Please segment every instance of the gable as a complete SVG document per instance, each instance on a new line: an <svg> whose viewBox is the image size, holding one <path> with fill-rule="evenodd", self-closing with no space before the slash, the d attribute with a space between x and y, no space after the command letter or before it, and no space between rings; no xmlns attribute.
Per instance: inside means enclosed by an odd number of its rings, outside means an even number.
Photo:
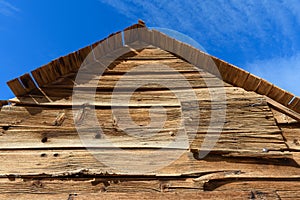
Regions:
<svg viewBox="0 0 300 200"><path fill-rule="evenodd" d="M205 71L200 71L193 65L171 53L152 46L138 51L134 51L120 57L112 63L101 76L97 76L87 70L81 71L83 79L76 79L77 73L73 72L37 90L33 90L30 94L9 101L24 108L19 111L9 108L9 112L4 108L0 114L3 118L2 122L7 126L17 125L18 126L35 127L35 133L30 140L26 139L22 145L27 146L41 145L34 142L44 130L37 127L51 127L56 132L64 132L63 128L69 128L67 140L64 133L60 135L45 134L49 141L47 145L53 147L57 145L70 146L68 148L83 147L74 126L72 107L74 111L73 86L80 92L80 101L88 102L89 92L93 85L97 85L94 104L97 117L105 136L122 148L161 148L173 141L175 135L183 132L189 136L189 147L179 147L189 149L195 153L205 150L203 144L208 133L210 139L218 136L218 141L212 150L217 153L227 154L244 152L257 157L264 156L263 149L273 150L275 155L286 147L280 130L277 126L272 113L264 97L254 92L248 92L243 89L224 82L219 83L220 79L212 74ZM167 118L162 130L153 137L147 137L138 142L131 136L126 135L124 131L116 129L114 122L114 115L112 108L117 105L122 117L129 105L130 116L135 123L126 127L134 133L138 131L136 125L145 128L151 121L149 114L149 107L162 107L166 109ZM217 109L220 113L219 118L224 113L224 123L212 125L212 109ZM220 106L222 98L214 102L211 95L212 90L216 93L225 92L226 104L224 108ZM116 85L124 75L139 66L145 66L137 73L126 75L127 79L118 86L121 91L115 91ZM95 131L84 134L90 135L89 145L99 145L106 146L105 141L94 143ZM199 124L191 130L184 127L193 117L198 119ZM10 147L20 148L13 139L16 135L10 139L6 138L5 143ZM188 109L188 116L192 118L185 119L184 124L181 124L182 114L182 109ZM56 126L55 120L63 113L64 119L60 126ZM172 89L160 84L158 80L169 81L172 85ZM193 96L184 96L191 87L197 98L193 100ZM164 113L159 111L154 113L154 118L163 119ZM121 100L130 96L133 91L128 105ZM85 125L93 131L94 124L89 122ZM83 108L78 104L79 108L75 109L75 113L81 113ZM190 85L186 85L179 73L188 81ZM23 136L23 140L26 135L22 130L17 133ZM182 98L178 100L176 94L184 94ZM112 100L113 96L118 99L116 105ZM197 99L198 110L193 103ZM91 115L85 114L85 118L90 119ZM151 129L160 129L155 124ZM161 68L161 64L171 68ZM128 117L124 122L132 120ZM219 138L219 132L220 127L222 130ZM151 68L144 67L150 64ZM136 85L140 85L136 91Z"/></svg>
<svg viewBox="0 0 300 200"><path fill-rule="evenodd" d="M155 30L149 30L143 22L139 21L139 23L127 28L122 32L117 32L102 40L68 55L55 60L48 64L31 72L31 74L26 74L7 83L16 96L19 97L30 94L30 92L53 82L59 78L77 71L91 53L97 57L102 58L102 56L113 52L120 56L125 52L129 52L128 48L142 48L151 45L167 51L183 59L197 67L199 69L204 70L218 77L226 82L235 86L240 87L248 91L253 91L257 93L268 97L278 103L284 106L285 109L278 109L296 120L300 120L300 98L286 91L285 91L270 83L245 71L217 58L202 52L188 45L171 38L166 35Z"/></svg>
<svg viewBox="0 0 300 200"><path fill-rule="evenodd" d="M112 112L106 110L112 106L127 106L122 102L115 105L112 101L112 96L118 82L122 76L138 66L152 65L151 67L136 74L131 74L127 80L117 87L121 90L130 90L140 84L137 91L132 93L128 106L138 113L135 118L142 127L150 123L147 108L154 106L162 106L168 108L167 113L178 113L165 124L169 129L156 137L154 143L146 140L150 147L163 147L166 143L158 144L162 141L172 141L172 135L184 130L190 137L188 146L192 152L198 153L201 148L205 148L206 133L210 133L211 138L218 138L218 142L214 148L215 152L224 152L224 147L227 153L245 151L256 156L263 155L263 149L269 149L280 151L286 147L280 130L277 126L274 117L264 96L268 94L288 106L291 101L292 95L245 71L195 49L190 46L177 41L155 30L151 31L146 28L141 23L125 29L124 33L118 32L99 42L64 57L58 59L32 72L33 79L28 73L9 82L10 86L18 97L9 101L14 104L29 107L27 111L31 112L33 105L47 108L45 112L50 112L49 108L54 108L54 113L59 113L60 108L65 110L71 121L71 109L74 105L80 107L87 102L96 108L97 118L106 119L102 128L107 129L109 134L116 136L115 140L123 147L128 148L136 144L130 138L119 141L124 132L116 134L113 124L109 124L114 117ZM179 94L192 87L199 103L200 114L194 114L201 124L190 131L181 126L177 126L180 122L180 114L183 105L191 103L192 96L184 98L181 103L174 93L161 84L142 84L153 80L162 80L171 82L172 90L176 90ZM220 115L224 122L213 126L210 117L215 109L219 109ZM218 108L218 104L222 103L220 99L216 99L218 103L213 102L211 93L218 93L226 99L226 109ZM107 67L101 77L94 70L90 71L89 66L94 66L99 61ZM129 98L129 93L119 92L117 99ZM155 64L165 65L172 68L162 71L161 67L155 70ZM74 88L79 91L79 103L74 101ZM188 87L177 73L183 74L188 83ZM90 99L90 95L87 91L96 91L94 98ZM44 118L39 112L43 113L43 108L34 116ZM78 81L78 69L82 75ZM293 116L298 116L293 110ZM75 125L69 121L71 127ZM121 35L124 34L124 42ZM82 112L79 108L78 112Z"/></svg>
<svg viewBox="0 0 300 200"><path fill-rule="evenodd" d="M87 198L92 199L97 197L110 199L155 198L185 199L198 198L226 199L239 198L279 198L290 197L294 200L299 194L299 123L292 120L292 124L276 122L271 109L275 108L297 118L297 113L276 101L272 102L263 94L266 92L276 94L273 86L264 88L266 82L215 58L212 64L206 55L195 51L188 55L184 55L186 44L174 49L177 53L158 47L162 41L155 41L158 45L138 44L130 28L124 36L126 44L131 44L131 48L124 47L122 36L118 33L98 43L108 44L108 39L112 45L95 48L96 44L58 59L45 66L8 83L18 98L9 100L10 106L7 101L1 102L0 121L0 157L2 161L0 171L2 185L0 198L16 198L15 193L26 193L25 199L39 199L43 197L57 199ZM101 77L96 70L89 70L98 56L122 46L116 59L109 54L102 61L109 65ZM199 159L199 152L211 150L202 146L206 136L212 140L219 138L212 151L203 159ZM185 132L188 136L188 145L166 146ZM119 118L112 110L116 105L117 110L124 114L128 105L119 102L129 97L129 116ZM211 120L211 113L226 114L221 134L219 134L218 118ZM226 95L226 105L224 110L224 102L211 100L211 92L217 95ZM142 172L146 169L164 161L168 164L152 172ZM221 69L221 75L226 77L223 82L210 66L214 63ZM104 133L97 132L92 116L93 110ZM151 123L151 118L159 124L153 124L149 132L141 134L140 130ZM73 86L83 100L74 105ZM200 69L192 63L192 58L202 62ZM95 100L90 102L89 89L94 90ZM78 71L83 62L87 66L80 69L81 79L77 79ZM107 145L105 136L116 145L114 147ZM284 103L288 92L278 98ZM187 90L195 91L197 102L193 97ZM179 152L183 153L175 160L171 157ZM93 52L91 60L84 60L89 53ZM80 137L77 125L84 130ZM192 122L198 118L200 123L195 126ZM125 126L126 132L120 128L121 124ZM87 143L82 143L82 136L86 139ZM190 115L184 116L186 108ZM183 128L182 121L189 126ZM136 123L122 123L123 120ZM142 137L136 139L136 132ZM163 147L163 154L157 153ZM150 35L161 34L154 31ZM162 127L160 122L166 117ZM156 83L167 83L169 88L162 84ZM142 84L135 90L137 83ZM133 73L124 75L133 69ZM115 91L116 85L121 89ZM125 169L133 169L128 173ZM113 93L115 100L111 101ZM144 26L140 24L134 28ZM180 102L176 95L181 97Z"/></svg>

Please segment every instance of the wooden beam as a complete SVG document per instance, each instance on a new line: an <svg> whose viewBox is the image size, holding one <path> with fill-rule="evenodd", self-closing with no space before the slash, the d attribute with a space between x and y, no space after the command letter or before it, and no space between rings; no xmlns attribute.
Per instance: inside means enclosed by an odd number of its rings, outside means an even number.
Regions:
<svg viewBox="0 0 300 200"><path fill-rule="evenodd" d="M26 90L25 89L18 78L12 80L8 82L7 83L7 84L15 95L17 96L15 97L19 97L22 96L26 94Z"/></svg>
<svg viewBox="0 0 300 200"><path fill-rule="evenodd" d="M20 81L21 80L23 85L25 88L25 89L27 92L28 93L35 89L37 89L37 87L32 78L27 72L25 75L24 73L24 75L20 77Z"/></svg>
<svg viewBox="0 0 300 200"><path fill-rule="evenodd" d="M267 102L270 106L276 110L281 112L294 119L300 122L300 114L284 106L272 99L268 97L265 97L267 101Z"/></svg>

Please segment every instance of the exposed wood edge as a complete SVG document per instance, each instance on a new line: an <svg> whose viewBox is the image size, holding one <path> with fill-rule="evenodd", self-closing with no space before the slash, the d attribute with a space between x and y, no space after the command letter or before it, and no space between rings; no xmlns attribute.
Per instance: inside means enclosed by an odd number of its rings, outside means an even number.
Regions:
<svg viewBox="0 0 300 200"><path fill-rule="evenodd" d="M286 115L298 121L299 123L300 121L300 114L286 107L272 99L266 96L265 97L266 99L268 104L273 108L278 111L281 112Z"/></svg>
<svg viewBox="0 0 300 200"><path fill-rule="evenodd" d="M257 159L265 159L269 161L271 161L273 159L280 159L293 160L293 155L290 151L290 149L287 151L283 150L285 149L277 150L270 150L267 152L263 152L263 150L262 148L262 152L256 152L249 150L235 150L237 151L231 150L213 150L208 153L211 155L218 155L224 158L228 158L243 159L248 158L248 159L252 158ZM191 149L191 151L196 159L200 156L199 155L200 150L198 149ZM210 150L201 150L203 152L208 151Z"/></svg>
<svg viewBox="0 0 300 200"><path fill-rule="evenodd" d="M10 178L29 179L34 179L41 178L50 180L61 179L78 180L79 178L83 178L86 180L90 180L96 178L99 180L113 179L117 179L122 180L126 179L129 181L136 180L140 180L147 179L145 180L166 179L183 179L192 178L193 182L197 182L217 180L233 179L246 180L250 179L257 180L261 180L265 179L281 181L297 181L300 179L300 175L289 176L282 173L280 174L258 174L254 177L255 172L245 171L238 169L204 171L195 171L187 173L175 173L150 172L128 173L104 172L98 172L93 169L81 168L82 169L70 170L63 170L58 172L46 173L12 173L8 174L2 173L0 175L0 179Z"/></svg>
<svg viewBox="0 0 300 200"><path fill-rule="evenodd" d="M268 180L268 179L280 181L288 180L289 181L298 181L300 177L298 176L293 177L287 176L276 176L272 177L264 175L262 176L251 177L251 175L247 174L247 173L240 170L228 170L226 171L214 172L203 175L197 178L193 179L194 182L206 182L216 180L236 179L242 180L244 179L248 180L250 178L254 180Z"/></svg>
<svg viewBox="0 0 300 200"><path fill-rule="evenodd" d="M25 89L21 83L19 79L20 78L15 78L15 79L8 81L7 84L11 90L15 95L17 97L22 96L26 94L26 90Z"/></svg>
<svg viewBox="0 0 300 200"><path fill-rule="evenodd" d="M219 187L223 185L225 185L230 182L254 181L272 181L277 182L284 181L295 182L295 183L299 181L299 177L288 177L290 176L282 177L275 177L267 176L247 177L247 176L243 171L239 170L234 170L232 171L228 171L212 173L205 175L198 177L200 178L193 179L194 182L198 182L202 184L203 186L203 190L206 191L213 191ZM215 183L220 182L217 184Z"/></svg>

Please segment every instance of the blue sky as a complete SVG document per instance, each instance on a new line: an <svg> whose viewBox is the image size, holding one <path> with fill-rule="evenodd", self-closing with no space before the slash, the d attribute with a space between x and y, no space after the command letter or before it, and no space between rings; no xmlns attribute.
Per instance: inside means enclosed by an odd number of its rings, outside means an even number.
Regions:
<svg viewBox="0 0 300 200"><path fill-rule="evenodd" d="M47 63L52 60L103 38L110 34L134 23L139 19L143 19L148 26L166 28L181 32L192 38L205 48L207 52L224 60L247 70L270 81L300 97L300 2L296 0L202 0L153 0L149 1L139 0L88 0L84 1L68 0L0 0L0 99L7 99L13 97L5 82L21 75Z"/></svg>

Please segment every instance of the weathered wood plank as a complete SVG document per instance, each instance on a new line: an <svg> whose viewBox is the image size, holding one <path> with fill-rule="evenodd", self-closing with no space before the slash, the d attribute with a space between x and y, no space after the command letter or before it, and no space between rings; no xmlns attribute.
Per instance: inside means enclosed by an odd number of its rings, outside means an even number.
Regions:
<svg viewBox="0 0 300 200"><path fill-rule="evenodd" d="M290 191L278 191L276 192L280 198L282 200L288 200L288 199L292 200L296 199L300 199L300 194L299 190L294 191L294 190ZM298 187L299 189L299 186Z"/></svg>
<svg viewBox="0 0 300 200"><path fill-rule="evenodd" d="M0 175L21 176L31 176L29 175L48 177L63 176L80 174L84 175L109 174L120 173L121 169L137 169L130 172L125 172L135 175L154 175L176 177L181 175L198 176L202 174L224 171L240 171L240 173L234 175L234 178L279 178L277 179L299 178L300 167L296 165L292 159L272 159L248 158L220 157L212 155L202 160L195 160L192 154L184 153L181 157L176 160L171 159L163 169L154 168L155 172L145 172L137 170L150 167L154 165L153 161L160 162L164 162L168 161L168 155L175 154L177 150L162 151L158 155L153 154L153 150L146 149L126 150L114 149L100 150L94 150L92 155L88 150L44 150L4 151L0 151L1 164ZM127 159L124 161L125 155Z"/></svg>
<svg viewBox="0 0 300 200"><path fill-rule="evenodd" d="M296 97L295 101L296 99L297 103L296 105L295 103L295 107L294 105L292 109L297 112L300 113L300 97ZM293 104L292 102L291 106Z"/></svg>
<svg viewBox="0 0 300 200"><path fill-rule="evenodd" d="M252 92L247 92L240 88L228 87L227 92L226 117L221 136L214 150L230 152L250 151L254 155L260 155L263 149L272 150L280 150L286 148L280 131L276 125L272 112L262 97ZM60 127L55 127L54 123L61 114L62 109L56 108L43 108L30 107L23 109L20 107L7 107L2 109L1 115L5 116L5 120L2 121L3 125L12 126L6 135L5 134L2 140L11 141L10 147L14 148L19 145L19 148L61 148L64 144L68 147L81 147L79 138L74 130L74 123L73 114L69 107L64 109L64 119ZM173 141L174 137L179 130L184 130L183 127L178 127L181 119L181 112L180 105L172 92L164 91L152 91L150 92L139 92L131 97L135 102L130 106L142 106L165 105L170 106L172 101L177 108L173 107L166 108L167 114L167 120L162 130L155 138L148 138L142 141L148 145L141 144L141 147L161 147L165 146L167 142ZM200 100L199 104L200 112L189 103L192 97L187 95L182 103L186 110L189 114L190 118L186 118L185 122L190 126L188 121L199 115L200 125L192 128L195 130L198 129L196 136L187 131L189 136L192 150L195 151L200 148L208 130L211 138L214 134L214 126L210 124L211 120L211 106L214 105L216 109L219 109L219 102L211 103L210 100L209 90L194 90ZM111 140L115 142L122 147L137 147L135 141L122 131L117 131L113 121L114 118L110 109L96 108L97 116L105 134L111 136ZM146 126L150 121L148 108L137 107L129 109L131 114L130 118L120 116L119 122L127 122L132 120L141 127ZM90 127L86 134L90 135L91 144L100 143L105 146L100 140L96 140L95 126L93 121L89 122L91 123L84 125ZM97 101L102 101L102 105L110 106L111 101L109 93L97 93ZM18 137L23 134L29 139L24 145L20 145ZM138 134L136 127L127 127L127 131ZM164 112L158 112L152 117L163 118ZM127 97L120 93L117 97L121 99ZM58 97L61 91L52 90ZM124 113L127 110L120 107L119 112ZM57 106L65 105L57 101ZM3 148L9 148L7 144L3 144ZM44 138L47 138L47 142L41 143ZM154 132L154 130L161 127L152 127ZM62 95L65 90L61 90ZM179 92L187 92L185 91L176 91ZM67 105L71 105L70 101Z"/></svg>
<svg viewBox="0 0 300 200"><path fill-rule="evenodd" d="M299 123L297 124L281 124L280 127L282 129L283 135L289 148L295 150L300 150L300 127Z"/></svg>
<svg viewBox="0 0 300 200"><path fill-rule="evenodd" d="M140 193L147 193L155 195L161 195L173 193L184 193L188 196L193 192L198 193L203 192L203 195L211 193L211 194L221 192L221 191L225 193L232 191L239 192L251 192L251 191L263 194L271 193L274 191L279 191L283 192L288 191L298 192L299 183L296 181L287 181L283 180L271 181L260 181L254 177L253 179L248 181L242 180L221 180L213 179L206 183L203 188L202 183L195 182L190 178L182 178L172 179L160 178L156 179L143 177L143 176L132 178L123 178L121 176L113 178L104 178L106 177L98 178L73 178L49 179L40 177L40 180L24 179L20 179L18 178L10 181L6 179L0 179L0 194L19 193L21 190L23 194L46 194L50 195L65 194L71 194L75 195L86 194L97 194L101 195L101 193L112 194L125 193L129 194ZM272 188L268 187L272 184ZM215 192L208 192L212 190Z"/></svg>
<svg viewBox="0 0 300 200"><path fill-rule="evenodd" d="M78 69L83 65L90 63L92 61L94 61L94 56L92 52L91 54L92 50L92 49L90 45L87 46L80 49L75 52L74 53L74 57L75 57L78 64L79 65L73 66L78 68L76 69Z"/></svg>
<svg viewBox="0 0 300 200"><path fill-rule="evenodd" d="M272 108L271 107L272 112L274 115L275 121L276 119L277 124L286 124L297 123L297 120L294 119L283 113Z"/></svg>
<svg viewBox="0 0 300 200"><path fill-rule="evenodd" d="M17 96L23 96L30 91L30 95L12 101L15 105L2 107L0 114L0 198L40 198L89 199L93 198L110 199L120 198L127 199L232 199L297 198L300 178L299 136L299 128L296 123L291 125L281 124L279 130L272 113L264 98L260 95L226 84L224 88L218 83L219 79L211 74L198 69L194 66L168 52L153 47L128 53L115 60L100 79L92 75L93 71L87 72L81 81L75 81L76 72L92 49L88 46L32 72L43 94L37 88L28 74L8 83ZM174 53L214 74L216 64L225 80L234 85L266 95L298 112L299 102L298 98L289 105L293 96L271 84L216 58L197 52L188 45L181 43L155 31L134 30L138 27L144 27L143 23L129 28L125 35L125 42L130 43L136 40L146 40ZM146 68L138 73L128 76L121 88L126 89L133 88L144 81L164 80L172 83L172 89L181 94L186 94L180 103L173 91L169 91L163 85L149 84L142 87L131 96L125 91L119 93L114 97L119 100L130 97L130 116L115 117L110 110L112 93L118 80L127 72L140 66L152 64L152 69ZM205 137L217 137L215 124L211 124L211 108L221 111L223 102L219 100L212 102L211 93L219 93L226 90L226 116L222 133L210 155L201 160L195 160ZM139 128L147 126L151 121L148 108L152 106L164 106L167 114L162 130L157 124L151 128L157 132L155 137L135 138L128 135L118 127L121 122L133 121ZM98 84L95 97L96 115L104 132L112 143L118 144L120 148L105 146L107 142L95 129L95 122L91 120L89 107L75 110L76 114L75 120L71 109L73 86L76 85L81 92L83 100L88 100L86 96L94 84ZM121 33L117 33L100 42L100 47L94 50L96 58L108 52L123 47ZM177 147L154 154L155 150L165 147L180 133L187 132L190 148ZM90 121L82 128L87 128L83 133L88 139L88 147L94 147L94 156L84 148L74 126L74 121L79 122L83 119ZM186 93L186 80L192 86L199 101L200 113L193 105L193 95ZM279 106L269 100L269 104L288 115L299 120L295 112ZM150 167L164 161L171 162L153 172L140 172L145 167ZM190 117L183 118L184 122L192 127L187 129L181 125L183 106L189 111ZM127 123L126 131L140 135L140 129ZM169 156L179 151L184 149L180 158L174 160ZM119 111L124 114L128 104L117 104ZM163 119L165 112L155 112L152 117ZM126 166L136 170L124 173L119 172ZM197 117L200 121L199 125L190 125L193 120ZM15 193L27 194L27 196L18 197ZM168 66L176 71L165 69L163 65ZM212 192L205 192L201 190L217 190ZM185 79L175 73L180 72ZM121 52L129 51L124 47ZM133 179L127 174L133 174ZM121 169L110 167L117 166Z"/></svg>
<svg viewBox="0 0 300 200"><path fill-rule="evenodd" d="M273 100L267 97L266 97L268 104L270 104L271 107L283 113L296 120L300 122L300 114L292 110L291 110L288 108Z"/></svg>
<svg viewBox="0 0 300 200"><path fill-rule="evenodd" d="M268 97L276 101L276 102L280 102L278 101L283 98L285 94L285 91L282 89L274 85L271 89L269 93L268 92Z"/></svg>
<svg viewBox="0 0 300 200"><path fill-rule="evenodd" d="M25 74L24 75L20 77L20 81L21 81L27 93L28 93L37 88L37 87L34 82L30 75L27 73Z"/></svg>
<svg viewBox="0 0 300 200"><path fill-rule="evenodd" d="M247 92L242 89L233 87L227 87L223 88L198 88L191 90L181 89L177 89L173 91L168 90L148 91L139 90L133 93L131 99L132 103L128 104L133 107L135 102L138 105L144 104L153 105L156 103L167 106L174 106L174 100L178 106L178 100L176 100L175 95L176 94L180 95L182 101L188 102L189 101L194 101L195 95L200 102L210 101L214 98L214 101L222 101L226 100L227 104L230 104L230 102L238 101L243 101L245 105L239 107L243 108L244 106L250 109L256 110L259 105L264 105L264 101L262 96L258 95L253 92ZM38 105L43 106L59 105L64 106L68 105L71 106L72 104L71 99L72 101L71 95L73 94L73 90L70 90L62 88L47 88L47 92L50 96L51 99L56 102L39 103ZM43 102L44 96L36 95L32 95L29 97L23 97L12 99L11 98L10 102L15 103L22 105L35 105L39 102ZM95 94L95 105L100 106L106 106L111 105L111 97L112 91L97 91ZM75 90L80 94L80 98L82 102L92 94L94 94L86 90L79 90ZM118 99L118 98L122 99L123 98L128 97L128 93L124 92L114 92L114 98ZM219 96L211 96L212 91L215 94L222 93L226 94Z"/></svg>
<svg viewBox="0 0 300 200"><path fill-rule="evenodd" d="M169 200L176 199L182 200L189 199L204 199L202 200L209 199L223 200L230 199L247 199L252 197L252 193L246 192L235 192L234 194L230 193L231 194L212 192L194 192L196 193L190 192L192 193L172 193L154 194L156 195L146 193L138 194L127 195L123 193L123 194L114 195L112 194L104 194L98 197L95 195L93 195L81 198L80 196L77 198L85 200L92 198L105 199L114 199L114 197L116 197L122 199L134 199L134 198L147 200L148 199L165 199ZM268 194L259 195L263 198L268 198L272 199L276 198L276 194L272 193L268 193Z"/></svg>
<svg viewBox="0 0 300 200"><path fill-rule="evenodd" d="M129 45L134 42L136 41L140 41L139 35L140 37L140 35L138 31L140 29L144 30L148 30L145 26L145 24L141 23L142 24L138 23L126 28L123 30L124 36L124 42Z"/></svg>
<svg viewBox="0 0 300 200"><path fill-rule="evenodd" d="M244 89L248 91L256 91L261 81L261 78L257 77L252 74L249 74L249 75L246 80L243 86Z"/></svg>
<svg viewBox="0 0 300 200"><path fill-rule="evenodd" d="M132 138L124 132L113 129L102 129L104 133L98 136L97 131L89 130L83 131L86 137L90 135L90 139L85 139L85 145L83 145L76 130L70 130L40 129L36 128L36 130L17 130L13 129L9 131L3 131L0 142L1 146L1 149L34 149L32 148L41 149L76 148L95 147L104 148L108 146L107 141L111 142L114 146L124 148L173 148L171 147L167 147L169 143L174 141L174 139L178 133L184 130L169 129L165 130L151 130L156 133L155 136L143 138L140 133L140 138ZM281 135L258 133L256 134L242 133L222 133L216 145L214 146L213 151L220 152L251 152L254 154L262 154L264 148L270 151L273 149L284 149L286 147ZM191 137L189 141L192 145L191 148L199 149L207 133L199 133L195 137L195 139ZM129 133L139 134L139 132L133 130ZM106 140L102 139L106 136Z"/></svg>
<svg viewBox="0 0 300 200"><path fill-rule="evenodd" d="M279 130L274 120L273 115L267 105L250 106L257 101L254 98L252 102L247 99L243 100L239 99L240 101L227 102L227 109L225 109L227 118L228 118L224 127L235 129L241 128L244 132L248 125L250 129L259 127L263 128L264 124L268 127L273 127L272 131ZM34 107L27 106L23 107L9 106L4 106L0 114L3 118L0 124L9 125L36 126L40 125L44 127L47 126L53 126L52 123L63 108L66 112L66 119L65 124L67 127L72 126L73 116L72 109L61 106L60 108ZM193 116L200 115L200 121L209 123L211 115L211 103L204 101L199 102L200 113L190 105L184 102L187 115L193 118ZM135 118L139 121L144 120L148 117L150 104L146 107L130 107L131 116ZM108 121L112 119L111 115L112 111L110 109L102 108L97 108L95 111L100 119L104 121ZM170 116L173 115L179 117L181 108L177 106L173 107L166 106L165 110L169 112ZM123 109L120 105L116 105L119 111L124 114L128 105ZM156 114L161 114L158 116L163 116L163 113L157 111ZM74 112L78 111L82 108L80 106L79 110L75 109ZM243 124L239 121L243 119ZM203 124L205 128L208 124ZM260 124L256 123L260 120ZM217 106L217 102L215 105L214 106Z"/></svg>
<svg viewBox="0 0 300 200"><path fill-rule="evenodd" d="M266 126L267 127L274 127L272 131L278 130L272 114L269 108L265 104L252 106L251 105L255 104L257 100L254 98L252 102L247 99L244 100L240 99L236 99L236 101L228 102L226 111L228 119L226 122L225 128L231 129L239 129L244 131L246 130L242 128L248 126L255 128ZM0 115L7 117L2 120L2 124L18 125L22 125L35 126L39 123L43 126L52 126L52 123L55 119L61 110L56 108L52 108L24 107L26 108L18 107L3 107ZM206 122L204 128L209 122L211 113L210 109L212 104L206 101L202 101L198 104L201 110L200 114L202 122ZM141 118L141 120L145 120L145 116L147 119L148 108L132 108L132 111L134 111L133 116L136 115L137 118ZM111 111L107 109L99 109L96 109L96 111L102 120L107 119L107 120L111 119ZM73 117L72 113L70 109L65 108L66 110L66 120L72 124ZM187 110L191 116L195 116L196 112L192 107L190 111ZM170 112L174 112L177 108L166 108ZM139 113L138 110L144 112L144 116ZM244 123L240 123L240 119L244 119ZM260 120L260 124L256 123L255 120ZM41 119L44 119L49 122L45 122ZM189 105L185 105L187 109ZM31 110L30 114L27 110Z"/></svg>
<svg viewBox="0 0 300 200"><path fill-rule="evenodd" d="M230 78L231 80L232 78L233 85L240 87L243 87L245 82L248 78L248 77L250 74L250 73L244 70L240 69L239 69L237 73L232 75Z"/></svg>
<svg viewBox="0 0 300 200"><path fill-rule="evenodd" d="M261 79L261 80L256 91L258 94L264 95L268 96L268 95L271 90L273 86L274 85L265 80Z"/></svg>
<svg viewBox="0 0 300 200"><path fill-rule="evenodd" d="M72 110L68 109L64 109L64 121L58 128L54 123L62 113L62 109L45 109L33 107L4 107L1 113L7 121L2 121L3 125L8 125L8 129L2 137L2 148L28 148L39 147L43 148L52 147L82 147L74 127L74 123ZM238 107L238 111L227 113L228 120L223 129L222 134L216 147L219 151L223 148L234 150L241 150L243 145L249 143L249 147L261 150L263 147L272 149L271 146L277 146L277 149L284 148L281 133L275 124L272 114L266 117L263 109L254 109L256 113L247 111L247 107L242 108ZM117 130L113 122L112 111L108 109L97 109L96 112L100 123L105 134L114 137L110 139L124 147L131 147L137 145L132 138L126 136L127 134L120 130ZM183 127L177 126L180 124L181 116L179 108L168 108L166 111L167 115L167 119L160 133L153 138L147 138L148 142L152 141L156 141L157 145L165 145L165 141L172 141L178 130ZM139 127L147 125L150 121L148 114L148 108L129 109L131 114L130 119L122 117L117 120L125 122L133 120ZM201 113L199 126L194 128L198 128L197 141L198 148L206 135L210 121L210 112L205 109ZM94 121L86 125L89 129L85 132L91 136L91 142L99 142L96 137ZM164 112L157 112L152 117L159 118L163 117ZM127 131L132 133L136 132L135 127L128 127ZM119 108L119 112L123 113L126 109ZM47 142L41 142L46 136ZM192 117L196 111L191 110ZM260 123L253 123L256 119ZM212 130L209 134L215 134ZM201 104L203 109L205 104ZM153 126L153 131L155 131L155 126ZM233 107L229 106L232 111ZM256 131L259 127L260 131ZM29 109L31 113L27 112Z"/></svg>
<svg viewBox="0 0 300 200"><path fill-rule="evenodd" d="M211 88L220 87L220 83L218 79L214 78L204 78L206 79L200 78L192 80L176 79L169 79L161 77L158 79L144 79L140 76L137 75L135 80L131 79L131 77L122 80L122 85L115 86L119 80L98 79L93 79L86 83L80 83L74 88L79 89L88 90L96 86L98 90L102 89L103 90L112 90L116 88L121 89L132 89L137 87L135 86L140 86L139 89L141 90L146 89L150 89L155 90L167 88L174 89L180 89L184 88L188 89L193 88L207 88L209 85ZM58 88L73 89L73 85L55 85L48 88ZM46 92L47 94L47 88L42 88ZM226 87L230 86L225 84L224 86Z"/></svg>
<svg viewBox="0 0 300 200"><path fill-rule="evenodd" d="M169 71L161 72L160 70L159 72L154 69L151 71L143 71L134 73L134 72L126 74L126 79L131 80L140 79L151 80L155 80L155 79L159 80L163 79L163 78L172 80L176 80L180 79L185 80L185 79L189 81L206 78L214 78L216 77L212 75L204 72L186 72L180 73ZM124 74L120 73L113 73L109 72L109 73L105 72L102 77L99 77L88 71L84 72L81 76L82 80L76 84L87 82L94 80L110 80L108 81L118 80L123 77ZM69 79L75 80L77 74L73 73L68 76ZM56 85L63 84L65 83L61 82L56 84Z"/></svg>
<svg viewBox="0 0 300 200"><path fill-rule="evenodd" d="M275 100L283 105L287 107L292 99L293 99L294 95L293 94L286 91L282 92L284 93L282 97L281 98L276 100L275 98Z"/></svg>
<svg viewBox="0 0 300 200"><path fill-rule="evenodd" d="M20 82L18 78L12 80L6 83L8 84L8 85L12 91L17 97L22 96L26 94L26 91L22 84Z"/></svg>
<svg viewBox="0 0 300 200"><path fill-rule="evenodd" d="M114 66L112 69L110 66L110 71L108 72L114 72L118 73L123 72L127 72L133 69L138 66L145 65L150 65L154 67L157 67L150 71L150 72L155 70L157 73L159 69L162 72L167 71L160 66L165 65L166 65L170 67L179 72L197 72L198 70L192 65L180 59L175 59L171 57L170 58L171 59L165 59L165 58L169 58L168 57L163 57L164 59L160 59L160 58L151 57L150 56L151 60L145 59L145 57L133 57L136 59L129 60L128 58L123 61ZM145 72L149 72L149 68L148 70L145 70ZM141 58L141 60L137 59Z"/></svg>
<svg viewBox="0 0 300 200"><path fill-rule="evenodd" d="M148 192L122 193L101 193L91 194L87 193L75 194L58 194L54 195L50 194L0 194L0 199L17 199L21 200L36 199L55 200L59 199L74 200L88 200L92 199L111 200L119 199L126 200L137 199L150 200L154 199L163 200L171 200L176 199L180 200L193 199L201 200L212 199L216 200L247 199L251 198L252 196L251 192L240 192L238 191L233 194L230 192L197 192L175 193L152 193ZM260 196L263 198L269 197L267 198L272 198L276 197L275 194L264 194Z"/></svg>
<svg viewBox="0 0 300 200"><path fill-rule="evenodd" d="M254 177L253 180L222 180L223 179L217 180L211 180L211 183L208 183L206 186L208 190L221 191L232 191L233 189L239 191L248 191L249 189L258 191L262 192L279 191L293 191L297 192L299 189L300 185L299 180L290 181L288 180L276 180L278 181L265 180L263 181L257 180L256 181Z"/></svg>

